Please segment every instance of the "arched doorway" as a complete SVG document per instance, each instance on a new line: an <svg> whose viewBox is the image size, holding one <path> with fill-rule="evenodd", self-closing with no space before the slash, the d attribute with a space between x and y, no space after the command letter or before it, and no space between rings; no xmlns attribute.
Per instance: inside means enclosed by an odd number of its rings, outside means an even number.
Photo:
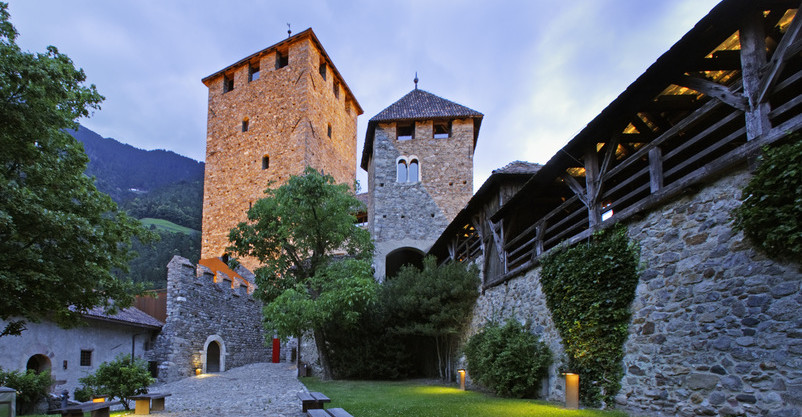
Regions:
<svg viewBox="0 0 802 417"><path fill-rule="evenodd" d="M403 265L411 265L421 269L423 268L423 261L424 253L419 249L411 247L403 247L392 251L386 256L385 263L385 279L391 278L397 275Z"/></svg>
<svg viewBox="0 0 802 417"><path fill-rule="evenodd" d="M42 354L37 354L30 357L26 365L26 370L31 370L37 373L40 373L45 371L51 369L51 363L50 359L46 356Z"/></svg>
<svg viewBox="0 0 802 417"><path fill-rule="evenodd" d="M206 353L206 366L207 372L211 373L216 372L220 372L220 347L219 342L213 341L207 346Z"/></svg>

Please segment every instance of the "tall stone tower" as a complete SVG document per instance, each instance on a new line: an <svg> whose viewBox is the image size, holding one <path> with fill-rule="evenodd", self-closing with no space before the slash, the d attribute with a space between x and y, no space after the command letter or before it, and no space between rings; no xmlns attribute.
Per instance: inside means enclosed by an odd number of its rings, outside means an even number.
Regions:
<svg viewBox="0 0 802 417"><path fill-rule="evenodd" d="M408 263L420 264L423 255L435 241L450 222L471 198L473 189L473 155L483 115L476 111L417 88L370 119L360 166L368 172L368 226L375 243L374 265L376 277L381 281L387 276L393 276L401 266Z"/></svg>
<svg viewBox="0 0 802 417"><path fill-rule="evenodd" d="M245 58L203 79L209 91L202 233L202 259L224 256L230 229L246 219L246 212L254 202L264 196L263 192L273 181L277 187L291 176L302 173L306 166L311 166L333 176L337 182L354 183L355 168L357 116L362 114L362 109L312 30L308 29ZM242 264L252 270L259 265L252 259L243 259Z"/></svg>

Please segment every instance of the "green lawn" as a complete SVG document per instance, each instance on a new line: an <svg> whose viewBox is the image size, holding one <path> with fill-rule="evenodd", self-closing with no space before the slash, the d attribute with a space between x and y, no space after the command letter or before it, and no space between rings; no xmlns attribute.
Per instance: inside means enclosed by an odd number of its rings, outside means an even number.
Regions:
<svg viewBox="0 0 802 417"><path fill-rule="evenodd" d="M158 229L166 230L172 232L176 233L178 232L186 234L198 233L198 231L190 228L184 227L166 220L153 218L143 218L139 220L144 226L149 227L153 225Z"/></svg>
<svg viewBox="0 0 802 417"><path fill-rule="evenodd" d="M321 392L332 399L329 408L340 407L357 417L389 416L402 417L417 417L421 416L434 417L487 417L510 416L567 417L626 417L627 413L595 410L567 410L558 405L540 401L497 398L483 393L471 391L461 391L457 388L411 382L343 381L329 381L323 382L316 378L302 378L301 380L310 391Z"/></svg>
<svg viewBox="0 0 802 417"><path fill-rule="evenodd" d="M133 410L128 410L130 411L112 411L110 414L111 417L120 416L133 415ZM23 417L47 417L60 416L60 414L50 414L46 415L42 414L37 414L39 415L26 415ZM91 413L87 412L88 413L84 413L85 417L90 417Z"/></svg>

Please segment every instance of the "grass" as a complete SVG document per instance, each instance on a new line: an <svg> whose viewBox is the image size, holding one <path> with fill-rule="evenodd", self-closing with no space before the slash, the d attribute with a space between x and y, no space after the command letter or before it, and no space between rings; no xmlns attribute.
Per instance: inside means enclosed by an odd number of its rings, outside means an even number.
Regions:
<svg viewBox="0 0 802 417"><path fill-rule="evenodd" d="M567 410L557 405L542 401L500 398L474 391L461 391L454 387L431 385L407 381L402 382L354 381L321 381L316 378L301 378L309 390L321 392L331 398L330 408L340 407L357 417L389 416L402 417L416 417L420 416L435 417L487 417L510 416L567 417L626 417L627 413L612 411L591 410Z"/></svg>
<svg viewBox="0 0 802 417"><path fill-rule="evenodd" d="M175 233L183 233L189 235L195 233L199 233L198 231L190 228L184 227L166 220L153 218L143 218L139 220L143 225L149 228L152 225L159 229L169 231Z"/></svg>
<svg viewBox="0 0 802 417"><path fill-rule="evenodd" d="M114 411L110 412L110 416L120 416L133 415L134 411L132 410L124 411L126 410L123 410L119 411ZM60 416L60 414L39 414L35 415L26 415L23 417L45 417ZM88 412L84 413L85 417L90 417L92 413ZM19 416L22 417L24 416Z"/></svg>

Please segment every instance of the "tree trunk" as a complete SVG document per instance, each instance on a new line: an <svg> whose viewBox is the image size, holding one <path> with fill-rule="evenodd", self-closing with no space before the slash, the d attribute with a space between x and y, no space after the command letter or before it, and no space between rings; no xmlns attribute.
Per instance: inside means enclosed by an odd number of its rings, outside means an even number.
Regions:
<svg viewBox="0 0 802 417"><path fill-rule="evenodd" d="M439 337L435 336L434 338L435 340L435 344L438 362L438 372L441 380L444 379L442 358L440 346L440 342Z"/></svg>
<svg viewBox="0 0 802 417"><path fill-rule="evenodd" d="M325 346L326 341L325 336L323 331L319 329L314 329L314 333L315 341L319 357L320 362L323 370L322 380L329 380L333 379L331 370Z"/></svg>
<svg viewBox="0 0 802 417"><path fill-rule="evenodd" d="M302 337L302 333L297 336L296 359L297 378L301 376L301 351Z"/></svg>

